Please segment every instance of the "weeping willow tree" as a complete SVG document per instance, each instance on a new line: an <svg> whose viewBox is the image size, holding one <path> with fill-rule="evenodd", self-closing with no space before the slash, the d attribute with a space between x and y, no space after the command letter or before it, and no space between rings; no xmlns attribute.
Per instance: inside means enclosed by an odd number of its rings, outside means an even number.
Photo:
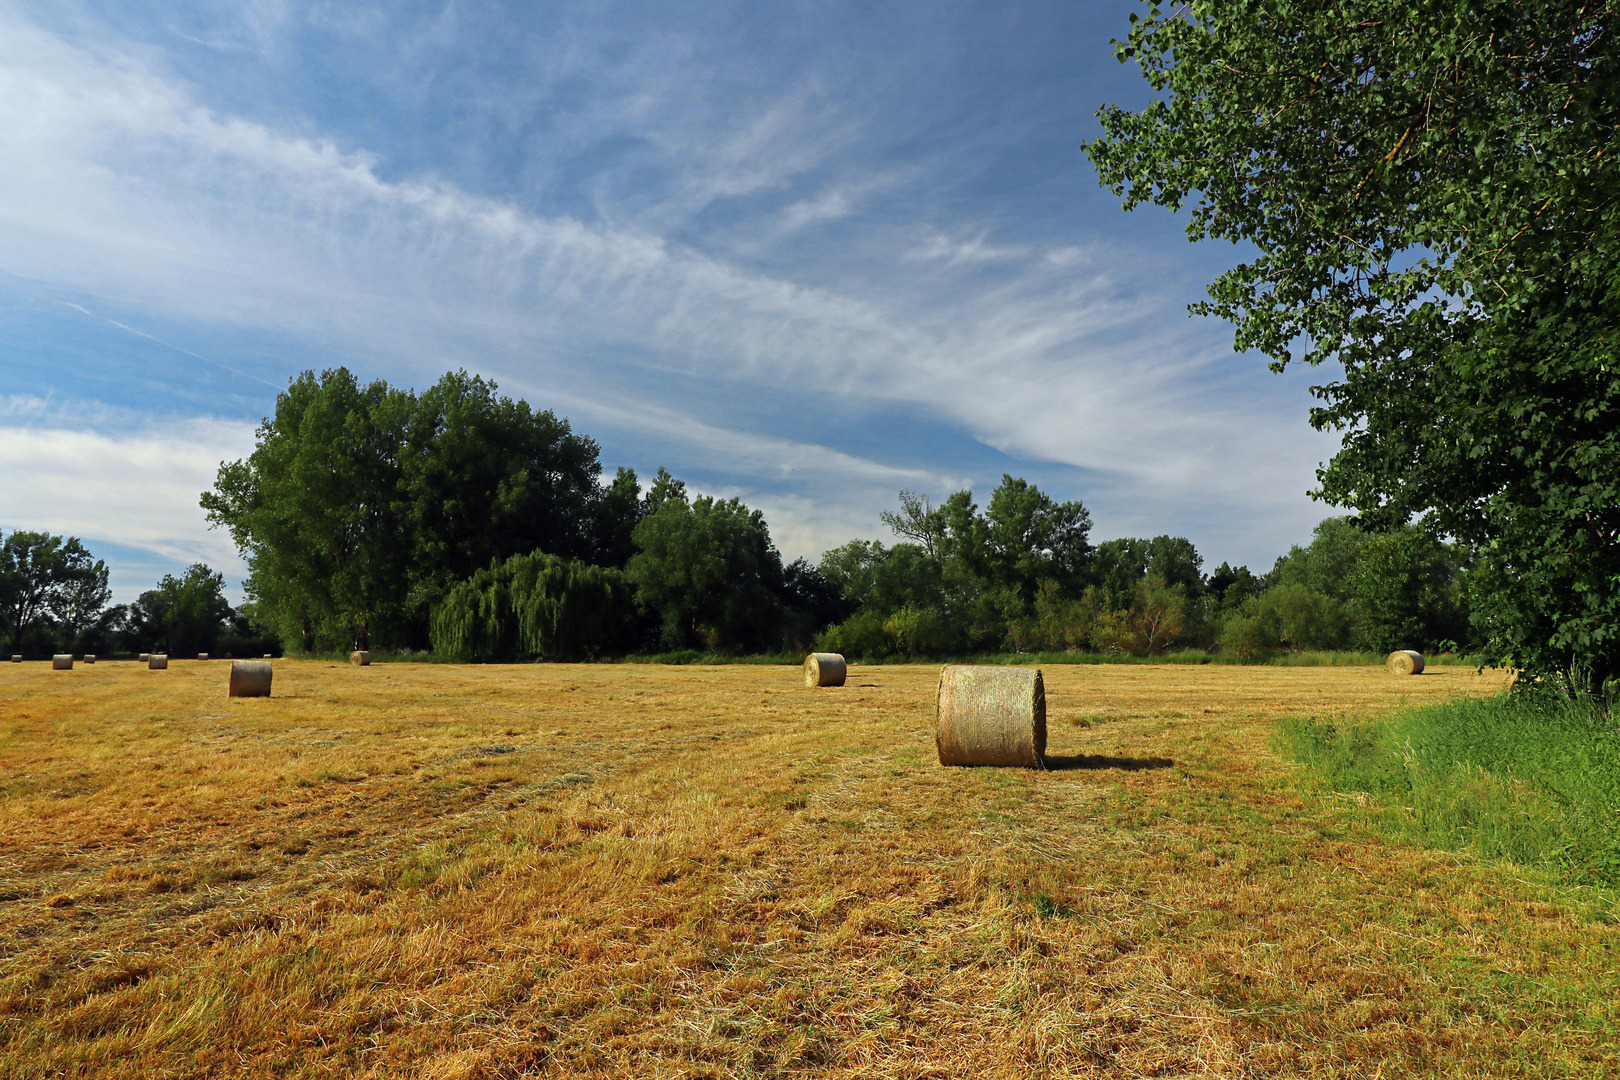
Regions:
<svg viewBox="0 0 1620 1080"><path fill-rule="evenodd" d="M594 656L623 644L633 624L634 612L631 590L620 571L537 552L497 563L452 587L431 615L431 640L434 651L460 660L571 659Z"/></svg>

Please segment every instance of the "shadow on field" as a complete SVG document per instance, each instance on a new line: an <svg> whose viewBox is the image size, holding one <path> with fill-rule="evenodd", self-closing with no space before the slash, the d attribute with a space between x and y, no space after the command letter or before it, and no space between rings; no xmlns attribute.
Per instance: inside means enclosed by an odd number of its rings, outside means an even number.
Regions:
<svg viewBox="0 0 1620 1080"><path fill-rule="evenodd" d="M1136 758L1102 755L1045 755L1044 760L1047 771L1119 769L1129 771L1149 769L1162 769L1174 766L1173 759L1159 757Z"/></svg>

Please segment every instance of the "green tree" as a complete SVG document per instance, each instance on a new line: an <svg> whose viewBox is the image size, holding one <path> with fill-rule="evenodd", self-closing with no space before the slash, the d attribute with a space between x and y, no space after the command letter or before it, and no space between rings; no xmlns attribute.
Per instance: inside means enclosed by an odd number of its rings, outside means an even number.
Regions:
<svg viewBox="0 0 1620 1080"><path fill-rule="evenodd" d="M608 558L628 558L628 552L614 545L611 529L604 537L603 513L624 512L623 500L637 487L633 474L619 477L606 491L599 487L599 448L593 440L573 432L567 420L522 401L499 396L496 383L460 371L448 373L412 403L400 460L399 494L410 539L410 557L406 565L410 591L405 607L419 620L450 586L495 562L538 549L567 558L589 559L600 554Z"/></svg>
<svg viewBox="0 0 1620 1080"><path fill-rule="evenodd" d="M1333 643L1305 646L1312 648L1361 648L1384 652L1397 648L1431 649L1443 642L1459 642L1468 637L1467 615L1462 598L1464 554L1414 526L1402 526L1383 533L1366 533L1347 518L1328 518L1318 524L1308 547L1295 546L1277 561L1266 582L1272 589L1295 588L1335 601L1346 620L1343 634L1333 638Z"/></svg>
<svg viewBox="0 0 1620 1080"><path fill-rule="evenodd" d="M453 587L435 607L432 616L432 645L434 652L461 660L578 659L606 654L628 644L633 633L635 613L630 590L621 571L538 552L494 564Z"/></svg>
<svg viewBox="0 0 1620 1080"><path fill-rule="evenodd" d="M633 531L647 507L634 469L619 467L613 480L601 493L595 516L597 525L594 549L590 562L601 566L622 568L634 553Z"/></svg>
<svg viewBox="0 0 1620 1080"><path fill-rule="evenodd" d="M1455 642L1467 637L1467 622L1461 598L1461 568L1456 554L1418 528L1409 527L1367 537L1347 584L1360 645L1383 653L1398 648L1433 649L1443 642Z"/></svg>
<svg viewBox="0 0 1620 1080"><path fill-rule="evenodd" d="M1130 607L1140 581L1149 574L1157 575L1165 585L1180 585L1192 599L1203 593L1203 581L1201 573L1202 557L1187 538L1160 535L1150 539L1121 538L1104 542L1097 547L1091 576L1114 607L1122 609Z"/></svg>
<svg viewBox="0 0 1620 1080"><path fill-rule="evenodd" d="M1297 359L1341 364L1343 377L1318 388L1312 424L1344 432L1342 450L1319 472L1321 498L1353 509L1378 532L1421 518L1435 536L1452 536L1480 549L1491 655L1536 677L1552 675L1590 692L1620 673L1620 363L1615 356L1620 292L1620 13L1614 0L1575 4L1556 0L1196 0L1166 15L1154 8L1117 47L1120 60L1138 62L1157 96L1144 110L1101 109L1104 135L1086 147L1103 181L1133 207L1148 201L1188 213L1188 237L1248 242L1258 254L1218 277L1197 310L1233 321L1238 349L1260 349L1278 370Z"/></svg>
<svg viewBox="0 0 1620 1080"><path fill-rule="evenodd" d="M1137 584L1147 573L1150 541L1138 538L1117 538L1097 545L1094 569L1096 583L1109 607L1120 609L1128 607Z"/></svg>
<svg viewBox="0 0 1620 1080"><path fill-rule="evenodd" d="M377 381L363 386L346 368L301 374L277 398L275 413L259 426L256 449L247 459L221 465L214 489L201 495L211 525L227 527L251 570L244 584L260 615L283 639L308 651L318 647L369 647L372 631L401 628L412 574L409 562L415 530L402 490L404 475L400 459L413 407L411 396Z"/></svg>
<svg viewBox="0 0 1620 1080"><path fill-rule="evenodd" d="M762 513L744 506L738 499L720 500L705 496L688 501L683 488L669 491L634 528L637 551L625 567L625 579L635 587L637 602L660 617L662 645L674 649L696 646L714 649L777 647L783 609L777 596L784 575L781 560L771 540Z"/></svg>
<svg viewBox="0 0 1620 1080"><path fill-rule="evenodd" d="M1091 522L1089 513L1079 501L1059 503L1027 481L1004 474L1000 485L994 491L984 513L989 575L997 584L1015 593L1022 611L1032 605L1041 581L1056 581L1060 587L1076 592L1083 587L1092 555L1088 539Z"/></svg>
<svg viewBox="0 0 1620 1080"><path fill-rule="evenodd" d="M1314 528L1311 543L1305 546L1293 545L1286 555L1279 557L1266 578L1267 586L1298 585L1342 601L1350 599L1352 580L1369 536L1346 517L1325 518Z"/></svg>
<svg viewBox="0 0 1620 1080"><path fill-rule="evenodd" d="M455 584L492 563L539 549L562 557L626 559L621 516L637 508L635 475L622 472L606 490L596 484L600 469L596 444L551 413L498 395L496 384L461 372L447 374L420 397L378 381L363 385L346 368L294 378L259 431L256 450L245 460L221 465L214 489L201 497L211 523L228 529L251 569L246 585L261 620L304 649L426 642L431 607Z"/></svg>
<svg viewBox="0 0 1620 1080"><path fill-rule="evenodd" d="M81 635L98 623L111 598L106 563L95 559L78 538L19 530L0 541L0 629L13 652L20 652L27 646L73 649Z"/></svg>
<svg viewBox="0 0 1620 1080"><path fill-rule="evenodd" d="M1130 610L1130 624L1140 640L1142 651L1151 656L1165 651L1184 636L1189 627L1191 613L1187 585L1181 582L1168 583L1159 572L1150 572L1137 582Z"/></svg>
<svg viewBox="0 0 1620 1080"><path fill-rule="evenodd" d="M1217 611L1224 612L1239 608L1244 601L1260 592L1265 585L1245 566L1233 567L1224 562L1209 575L1204 586Z"/></svg>
<svg viewBox="0 0 1620 1080"><path fill-rule="evenodd" d="M130 632L143 648L153 651L185 655L214 651L216 642L233 630L233 611L225 597L223 576L200 562L189 567L180 578L166 574L154 589L145 592L129 607Z"/></svg>

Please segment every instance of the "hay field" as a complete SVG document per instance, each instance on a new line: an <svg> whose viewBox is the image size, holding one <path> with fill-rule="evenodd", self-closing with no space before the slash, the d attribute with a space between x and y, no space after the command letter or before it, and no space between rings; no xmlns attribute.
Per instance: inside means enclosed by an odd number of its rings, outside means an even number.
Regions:
<svg viewBox="0 0 1620 1080"><path fill-rule="evenodd" d="M118 662L53 673L45 663L0 668L0 1076L840 1076L881 1077L1595 1075L1620 1069L1616 928L1583 916L1580 896L1456 858L1383 842L1355 801L1317 792L1268 746L1279 716L1365 714L1410 701L1495 691L1502 679L1454 667L1399 681L1378 668L1048 667L1051 771L940 769L930 739L936 668L855 666L845 688L807 690L796 667L345 665L279 660L271 699L227 700L227 664L175 661L166 673Z"/></svg>

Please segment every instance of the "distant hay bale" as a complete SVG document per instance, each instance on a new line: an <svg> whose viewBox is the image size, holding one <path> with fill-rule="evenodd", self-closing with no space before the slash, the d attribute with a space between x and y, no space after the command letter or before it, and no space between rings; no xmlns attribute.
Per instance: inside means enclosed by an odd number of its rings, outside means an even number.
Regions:
<svg viewBox="0 0 1620 1080"><path fill-rule="evenodd" d="M150 654L148 653L140 653L138 656L138 662L143 663L149 662Z"/></svg>
<svg viewBox="0 0 1620 1080"><path fill-rule="evenodd" d="M82 661L87 664L96 664L96 654L85 654Z"/></svg>
<svg viewBox="0 0 1620 1080"><path fill-rule="evenodd" d="M1392 674L1399 676L1422 674L1425 667L1424 657L1418 652L1410 650L1398 650L1389 654L1386 663L1387 670Z"/></svg>
<svg viewBox="0 0 1620 1080"><path fill-rule="evenodd" d="M23 658L20 654L11 654L11 663L21 663Z"/></svg>
<svg viewBox="0 0 1620 1080"><path fill-rule="evenodd" d="M209 658L209 654L205 652L200 652L196 658L200 661L207 661Z"/></svg>
<svg viewBox="0 0 1620 1080"><path fill-rule="evenodd" d="M805 685L809 687L840 686L844 685L847 677L847 666L843 656L835 653L811 653L804 662L803 671Z"/></svg>
<svg viewBox="0 0 1620 1080"><path fill-rule="evenodd" d="M986 766L1016 766L1043 769L1046 738L1046 712L1042 671L1030 668L951 665L942 669L937 696L936 745L941 765Z"/></svg>
<svg viewBox="0 0 1620 1080"><path fill-rule="evenodd" d="M352 651L349 657L351 664L358 666L368 666L371 662L371 655L369 651L361 650Z"/></svg>
<svg viewBox="0 0 1620 1080"><path fill-rule="evenodd" d="M229 697L270 697L273 672L271 662L264 660L232 660L229 681Z"/></svg>
<svg viewBox="0 0 1620 1080"><path fill-rule="evenodd" d="M148 654L148 666L150 670L166 670L168 663L168 656L165 654Z"/></svg>
<svg viewBox="0 0 1620 1080"><path fill-rule="evenodd" d="M263 654L263 659L268 660L274 659L272 654Z"/></svg>
<svg viewBox="0 0 1620 1080"><path fill-rule="evenodd" d="M71 654L53 654L52 664L53 670L72 670L74 662Z"/></svg>

